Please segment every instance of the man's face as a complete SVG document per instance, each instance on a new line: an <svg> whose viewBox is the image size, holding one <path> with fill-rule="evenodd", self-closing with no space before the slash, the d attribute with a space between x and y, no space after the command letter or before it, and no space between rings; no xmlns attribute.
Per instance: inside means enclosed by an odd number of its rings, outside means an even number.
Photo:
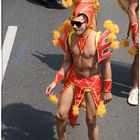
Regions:
<svg viewBox="0 0 140 140"><path fill-rule="evenodd" d="M76 34L78 35L82 35L85 31L87 28L87 21L82 17L84 16L81 16L74 18L71 22L72 25Z"/></svg>

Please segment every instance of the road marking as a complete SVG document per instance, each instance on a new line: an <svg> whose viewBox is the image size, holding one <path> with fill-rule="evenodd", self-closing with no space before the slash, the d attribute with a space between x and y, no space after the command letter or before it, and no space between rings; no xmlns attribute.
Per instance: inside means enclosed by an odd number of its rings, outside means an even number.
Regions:
<svg viewBox="0 0 140 140"><path fill-rule="evenodd" d="M16 34L17 30L18 27L16 26L8 26L8 30L7 30L5 38L2 49L2 78L3 80L4 76L6 70L10 55L12 49Z"/></svg>
<svg viewBox="0 0 140 140"><path fill-rule="evenodd" d="M125 85L120 83L114 82L113 83L113 84L125 87L130 88L131 88L131 86Z"/></svg>

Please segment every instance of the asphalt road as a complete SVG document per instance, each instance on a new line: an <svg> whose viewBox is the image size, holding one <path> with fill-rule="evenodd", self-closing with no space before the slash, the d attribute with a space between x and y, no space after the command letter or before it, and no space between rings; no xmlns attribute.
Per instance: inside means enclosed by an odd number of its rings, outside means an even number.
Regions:
<svg viewBox="0 0 140 140"><path fill-rule="evenodd" d="M33 0L4 0L2 3L2 42L4 40L8 26L17 26L18 28L9 61L3 81L2 90L2 140L56 140L57 138L54 113L55 113L56 106L50 103L44 93L47 84L53 79L54 75L61 65L63 60L63 54L60 48L53 47L52 42L52 30L57 28L69 15L70 9L61 9L49 8L44 5ZM107 112L106 116L102 118L98 118L98 120L100 131L100 140L138 140L139 133L138 128L138 106L131 106L127 104L127 99L130 88L130 70L133 58L127 54L127 50L122 48L115 51L112 57L113 87L113 101L107 105ZM102 26L105 19L111 19L120 26L120 32L118 39L124 38L127 31L128 19L126 15L118 6L116 1L102 0L101 3L101 10L98 16L98 25L102 32L103 30ZM74 130L68 126L68 140L87 140L87 128L85 122L84 111L81 111L79 117L78 124ZM56 89L56 93L58 93L63 85L62 82Z"/></svg>

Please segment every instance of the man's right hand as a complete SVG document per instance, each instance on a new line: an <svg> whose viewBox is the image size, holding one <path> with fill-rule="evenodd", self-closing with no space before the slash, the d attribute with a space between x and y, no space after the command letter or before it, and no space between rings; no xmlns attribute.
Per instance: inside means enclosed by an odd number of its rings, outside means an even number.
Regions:
<svg viewBox="0 0 140 140"><path fill-rule="evenodd" d="M53 94L54 89L56 86L56 82L53 82L47 86L46 91L46 95L49 96Z"/></svg>

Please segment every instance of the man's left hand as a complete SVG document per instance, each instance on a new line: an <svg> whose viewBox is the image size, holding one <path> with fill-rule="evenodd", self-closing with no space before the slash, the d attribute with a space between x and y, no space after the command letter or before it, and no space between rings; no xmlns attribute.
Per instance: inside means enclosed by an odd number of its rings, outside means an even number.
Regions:
<svg viewBox="0 0 140 140"><path fill-rule="evenodd" d="M111 101L112 99L112 94L110 93L104 93L103 100L104 98L104 102L105 104Z"/></svg>

